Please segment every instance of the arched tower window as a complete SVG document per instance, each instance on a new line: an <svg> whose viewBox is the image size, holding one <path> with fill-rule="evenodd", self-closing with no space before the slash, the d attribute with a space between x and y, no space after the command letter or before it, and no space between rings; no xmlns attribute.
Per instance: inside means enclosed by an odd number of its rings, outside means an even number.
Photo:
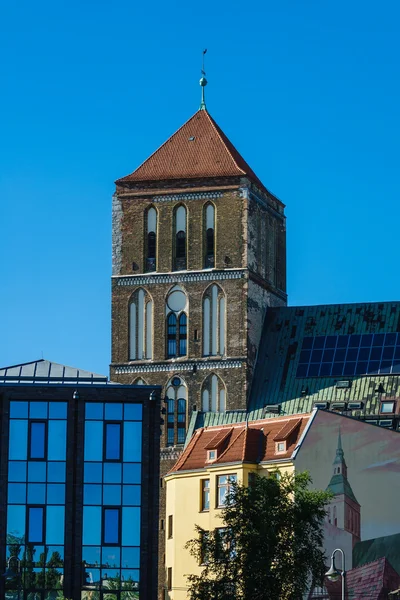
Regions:
<svg viewBox="0 0 400 600"><path fill-rule="evenodd" d="M152 359L153 321L153 303L151 297L144 289L140 288L134 292L131 298L129 309L129 360L133 360Z"/></svg>
<svg viewBox="0 0 400 600"><path fill-rule="evenodd" d="M175 209L174 216L174 229L175 245L174 270L185 270L187 267L187 244L186 235L187 215L185 206L180 205Z"/></svg>
<svg viewBox="0 0 400 600"><path fill-rule="evenodd" d="M157 213L155 207L150 207L146 214L146 271L156 271L156 258L157 236Z"/></svg>
<svg viewBox="0 0 400 600"><path fill-rule="evenodd" d="M168 358L173 358L187 355L187 298L186 294L180 286L175 286L168 294L166 302L166 312L167 344L166 353Z"/></svg>
<svg viewBox="0 0 400 600"><path fill-rule="evenodd" d="M147 385L146 381L145 380L141 378L138 378L133 381L133 385Z"/></svg>
<svg viewBox="0 0 400 600"><path fill-rule="evenodd" d="M167 446L171 446L175 444L184 444L186 433L186 429L187 393L187 389L185 384L179 376L175 376L168 382L166 390L167 406Z"/></svg>
<svg viewBox="0 0 400 600"><path fill-rule="evenodd" d="M213 284L205 292L203 300L203 355L208 356L223 355L226 350L226 302L224 293L218 285Z"/></svg>
<svg viewBox="0 0 400 600"><path fill-rule="evenodd" d="M226 408L226 391L225 386L222 380L214 374L210 374L205 380L202 387L202 412L225 412Z"/></svg>
<svg viewBox="0 0 400 600"><path fill-rule="evenodd" d="M204 268L214 268L215 264L215 208L213 204L210 203L205 205L204 210L203 220L204 240Z"/></svg>

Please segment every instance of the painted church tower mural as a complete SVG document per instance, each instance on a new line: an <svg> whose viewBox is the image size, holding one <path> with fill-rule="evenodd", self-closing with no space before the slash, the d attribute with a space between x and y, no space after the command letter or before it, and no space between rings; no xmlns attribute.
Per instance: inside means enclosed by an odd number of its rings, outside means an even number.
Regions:
<svg viewBox="0 0 400 600"><path fill-rule="evenodd" d="M352 537L352 549L360 540L360 529L361 507L355 496L348 479L348 472L343 450L342 445L341 433L339 429L338 441L335 458L333 464L333 473L327 489L334 495L330 503L327 508L327 521L334 526L349 533Z"/></svg>

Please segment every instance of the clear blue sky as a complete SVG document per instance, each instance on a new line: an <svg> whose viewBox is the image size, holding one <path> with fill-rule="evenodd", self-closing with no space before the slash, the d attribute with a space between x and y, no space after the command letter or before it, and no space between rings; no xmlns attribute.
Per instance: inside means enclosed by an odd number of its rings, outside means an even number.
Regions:
<svg viewBox="0 0 400 600"><path fill-rule="evenodd" d="M148 2L65 0L35 2L3 0L0 9L1 92L0 96L1 308L0 366L43 358L107 374L110 354L111 201L115 179L129 173L198 109L201 50L207 48L207 104L210 112L268 188L286 202L288 222L288 288L290 305L389 300L400 299L399 260L400 2L293 0L240 2L236 0Z"/></svg>

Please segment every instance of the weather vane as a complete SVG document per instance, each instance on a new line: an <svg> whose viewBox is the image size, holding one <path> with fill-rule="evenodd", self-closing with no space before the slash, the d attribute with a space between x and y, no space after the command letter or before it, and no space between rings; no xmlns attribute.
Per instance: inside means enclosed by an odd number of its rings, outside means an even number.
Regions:
<svg viewBox="0 0 400 600"><path fill-rule="evenodd" d="M207 52L207 49L204 49L202 53L202 67L201 72L202 76L199 83L202 89L202 95L201 99L200 110L206 110L205 97L205 86L207 85L207 81L205 75L206 75L204 61L204 57Z"/></svg>

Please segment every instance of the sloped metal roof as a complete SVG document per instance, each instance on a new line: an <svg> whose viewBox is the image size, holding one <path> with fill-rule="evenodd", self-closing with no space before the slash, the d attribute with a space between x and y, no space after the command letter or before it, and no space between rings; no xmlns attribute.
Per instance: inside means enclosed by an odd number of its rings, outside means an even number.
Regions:
<svg viewBox="0 0 400 600"><path fill-rule="evenodd" d="M18 384L22 383L27 384L69 384L111 384L106 376L97 374L84 370L48 361L49 360L41 359L36 361L0 368L0 384Z"/></svg>

